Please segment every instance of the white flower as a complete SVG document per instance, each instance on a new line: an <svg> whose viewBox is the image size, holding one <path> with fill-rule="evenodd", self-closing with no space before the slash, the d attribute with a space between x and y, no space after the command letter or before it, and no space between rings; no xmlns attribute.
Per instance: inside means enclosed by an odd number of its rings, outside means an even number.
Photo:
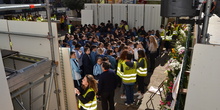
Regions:
<svg viewBox="0 0 220 110"><path fill-rule="evenodd" d="M179 69L181 65L180 62L179 62L175 59L171 58L168 62L168 68L172 70L177 69Z"/></svg>

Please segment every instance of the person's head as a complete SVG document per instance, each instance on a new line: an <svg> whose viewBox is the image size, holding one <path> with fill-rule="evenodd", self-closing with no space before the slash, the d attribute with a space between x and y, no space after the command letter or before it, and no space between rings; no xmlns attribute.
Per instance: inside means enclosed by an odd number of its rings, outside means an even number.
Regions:
<svg viewBox="0 0 220 110"><path fill-rule="evenodd" d="M126 60L132 60L133 56L133 54L128 52L127 55Z"/></svg>
<svg viewBox="0 0 220 110"><path fill-rule="evenodd" d="M82 86L85 90L87 87L90 88L94 89L94 90L96 94L98 90L97 87L97 82L92 75L87 74L87 76L86 74L82 81Z"/></svg>
<svg viewBox="0 0 220 110"><path fill-rule="evenodd" d="M85 35L83 35L82 40L87 40L87 36Z"/></svg>
<svg viewBox="0 0 220 110"><path fill-rule="evenodd" d="M134 48L137 48L138 43L137 41L134 45Z"/></svg>
<svg viewBox="0 0 220 110"><path fill-rule="evenodd" d="M138 58L146 58L144 50L138 50Z"/></svg>
<svg viewBox="0 0 220 110"><path fill-rule="evenodd" d="M70 53L70 58L76 58L76 55L74 51Z"/></svg>
<svg viewBox="0 0 220 110"><path fill-rule="evenodd" d="M104 49L102 48L98 48L97 53L100 55L104 54Z"/></svg>
<svg viewBox="0 0 220 110"><path fill-rule="evenodd" d="M86 54L90 54L90 48L86 47L85 46L84 51Z"/></svg>
<svg viewBox="0 0 220 110"><path fill-rule="evenodd" d="M127 54L130 52L126 51L122 51L121 55L120 56L120 60L125 60L127 56Z"/></svg>
<svg viewBox="0 0 220 110"><path fill-rule="evenodd" d="M99 57L97 59L97 64L101 65L102 63L102 59L103 58Z"/></svg>
<svg viewBox="0 0 220 110"><path fill-rule="evenodd" d="M112 55L113 54L113 50L112 49L108 49L110 50L107 50L106 54L107 52L107 55Z"/></svg>
<svg viewBox="0 0 220 110"><path fill-rule="evenodd" d="M102 65L102 69L103 71L108 70L109 70L110 66L110 63L108 62L103 62Z"/></svg>
<svg viewBox="0 0 220 110"><path fill-rule="evenodd" d="M99 48L104 48L104 45L101 41L99 44Z"/></svg>
<svg viewBox="0 0 220 110"><path fill-rule="evenodd" d="M157 42L155 36L151 36L153 35L149 36L149 40L151 44L152 42L154 46L157 47Z"/></svg>
<svg viewBox="0 0 220 110"><path fill-rule="evenodd" d="M114 47L114 51L117 52L119 52L119 47Z"/></svg>
<svg viewBox="0 0 220 110"><path fill-rule="evenodd" d="M75 46L75 50L79 50L81 48L81 44L78 44L78 42Z"/></svg>
<svg viewBox="0 0 220 110"><path fill-rule="evenodd" d="M128 46L124 46L123 51L129 51L129 47Z"/></svg>
<svg viewBox="0 0 220 110"><path fill-rule="evenodd" d="M109 58L107 57L105 57L101 60L104 62L109 62Z"/></svg>
<svg viewBox="0 0 220 110"><path fill-rule="evenodd" d="M96 45L92 45L91 47L91 51L92 51L96 52L97 50L97 46Z"/></svg>

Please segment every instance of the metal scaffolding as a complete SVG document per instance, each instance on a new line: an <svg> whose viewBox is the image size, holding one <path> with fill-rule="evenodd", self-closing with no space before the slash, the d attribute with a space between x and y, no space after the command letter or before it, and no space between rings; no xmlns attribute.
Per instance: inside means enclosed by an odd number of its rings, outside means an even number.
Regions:
<svg viewBox="0 0 220 110"><path fill-rule="evenodd" d="M44 0L46 1L45 3L47 4L24 4L20 5L16 4L10 5L0 5L0 11L17 10L22 9L41 8L46 8L48 21L48 31L49 29L48 35L36 35L24 33L16 33L4 32L0 32L0 33L7 34L19 35L43 38L48 38L50 41L51 56L52 60L50 72L50 74L46 75L42 78L32 83L27 85L28 86L23 87L16 91L11 94L11 97L15 99L21 107L23 110L28 109L23 106L23 102L20 102L17 97L18 96L23 93L27 91L31 92L30 93L30 104L35 101L41 97L43 96L44 102L43 106L43 110L49 110L50 96L52 89L53 81L55 84L55 90L58 91L58 82L56 72L55 58L54 47L53 38L54 38L52 34L52 28L50 16L50 7L49 0ZM32 100L32 88L42 83L44 83L44 93L38 97ZM59 92L56 92L58 110L60 110L60 99ZM49 83L49 87L47 93L45 93L46 91L46 81L49 77L50 78ZM31 110L32 109L31 104L29 109Z"/></svg>

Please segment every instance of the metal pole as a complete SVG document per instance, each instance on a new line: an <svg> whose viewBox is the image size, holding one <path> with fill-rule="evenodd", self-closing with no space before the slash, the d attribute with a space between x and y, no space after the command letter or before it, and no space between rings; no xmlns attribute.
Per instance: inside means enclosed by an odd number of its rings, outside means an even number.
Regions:
<svg viewBox="0 0 220 110"><path fill-rule="evenodd" d="M211 7L211 4L212 0L207 0L205 14L205 18L203 28L202 40L202 44L203 42L205 45L206 41L206 37L208 28L209 18L210 11Z"/></svg>
<svg viewBox="0 0 220 110"><path fill-rule="evenodd" d="M22 109L23 110L27 110L20 101L16 98L15 99L18 103Z"/></svg>
<svg viewBox="0 0 220 110"><path fill-rule="evenodd" d="M51 72L50 80L48 90L46 100L45 102L46 106L45 104L46 110L49 110L49 105L51 92L53 83L53 74L54 76L53 72L53 68L55 67L52 67Z"/></svg>
<svg viewBox="0 0 220 110"><path fill-rule="evenodd" d="M4 11L13 10L24 9L37 8L41 8L47 6L44 4L24 4L22 5L11 5L7 6L9 5L5 6L1 6L0 4L1 8L0 6L0 11Z"/></svg>
<svg viewBox="0 0 220 110"><path fill-rule="evenodd" d="M48 30L49 30L48 34L50 42L51 54L52 61L51 76L51 81L53 77L54 78L55 88L58 107L58 110L60 110L60 98L59 93L58 91L57 93L58 89L57 77L55 73L56 73L55 57L54 50L54 45L52 35L53 37L52 32L51 18L50 7L49 0L45 0L46 2L47 17L48 23ZM46 95L48 95L48 97L47 97L45 102L46 104L46 110L49 110L49 106L50 98L51 91L47 93L50 93ZM51 89L49 86L49 90Z"/></svg>

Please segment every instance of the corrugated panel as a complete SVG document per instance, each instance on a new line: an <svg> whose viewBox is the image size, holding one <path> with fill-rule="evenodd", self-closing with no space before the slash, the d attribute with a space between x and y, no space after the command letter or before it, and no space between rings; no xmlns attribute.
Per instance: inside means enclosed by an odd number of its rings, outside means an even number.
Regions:
<svg viewBox="0 0 220 110"><path fill-rule="evenodd" d="M112 15L111 10L112 12L111 8L111 4L98 4L98 10L99 24L102 22L105 23L109 20L112 21Z"/></svg>
<svg viewBox="0 0 220 110"><path fill-rule="evenodd" d="M129 28L131 28L135 27L136 14L135 11L136 13L136 8L134 7L137 7L133 4L128 4L128 22Z"/></svg>
<svg viewBox="0 0 220 110"><path fill-rule="evenodd" d="M145 5L145 11L144 26L146 31L154 29L154 30L158 30L160 27L161 22L160 9L160 5L154 5L148 4L150 5Z"/></svg>
<svg viewBox="0 0 220 110"><path fill-rule="evenodd" d="M97 25L98 25L98 5L96 4L85 4L85 10L93 10L93 23Z"/></svg>
<svg viewBox="0 0 220 110"><path fill-rule="evenodd" d="M135 14L136 12L135 21L135 27L139 28L144 25L144 4L138 4L140 5L136 5L136 9L135 12L136 10Z"/></svg>
<svg viewBox="0 0 220 110"><path fill-rule="evenodd" d="M82 18L81 24L83 25L88 24L93 24L93 10L81 10Z"/></svg>
<svg viewBox="0 0 220 110"><path fill-rule="evenodd" d="M144 16L145 16L144 19L144 27L146 31L151 30L151 24L152 20L151 17L152 19L151 14L151 7L149 5L145 5Z"/></svg>
<svg viewBox="0 0 220 110"><path fill-rule="evenodd" d="M152 10L152 15L151 13L152 17L151 15L152 19L151 22L152 20L151 28L155 30L161 29L160 28L161 22L160 9L160 5L153 5L151 6Z"/></svg>
<svg viewBox="0 0 220 110"><path fill-rule="evenodd" d="M118 23L116 24L120 24L120 21L123 20L127 21L127 4L113 4L112 7L113 14L112 12L112 14L113 18L112 16L113 22L113 24Z"/></svg>

